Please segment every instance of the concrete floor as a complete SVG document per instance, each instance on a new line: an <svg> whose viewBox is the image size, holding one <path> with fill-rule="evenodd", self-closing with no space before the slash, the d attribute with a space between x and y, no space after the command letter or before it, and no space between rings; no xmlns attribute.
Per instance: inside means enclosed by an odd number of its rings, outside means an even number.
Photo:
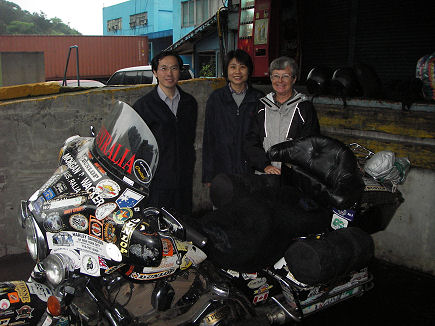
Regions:
<svg viewBox="0 0 435 326"><path fill-rule="evenodd" d="M383 325L406 326L435 326L435 276L414 271L379 260L374 260L369 268L374 276L375 284L374 288L361 297L346 301L306 318L300 325L308 326L319 325L350 326ZM33 262L28 254L19 254L0 257L0 281L13 280L26 280L33 267Z"/></svg>

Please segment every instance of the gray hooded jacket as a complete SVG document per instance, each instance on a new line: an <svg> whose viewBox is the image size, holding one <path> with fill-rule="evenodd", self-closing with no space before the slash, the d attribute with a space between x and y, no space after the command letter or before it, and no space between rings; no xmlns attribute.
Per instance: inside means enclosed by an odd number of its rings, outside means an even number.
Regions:
<svg viewBox="0 0 435 326"><path fill-rule="evenodd" d="M283 141L300 138L307 136L319 134L319 125L317 116L314 107L305 95L294 90L294 95L287 101L280 106L275 103L273 92L260 99L260 105L258 110L256 116L251 123L250 129L245 144L245 151L248 157L250 164L257 170L263 172L265 167L272 163L267 159L266 154L267 150L272 146ZM280 167L279 163L273 163L274 166Z"/></svg>

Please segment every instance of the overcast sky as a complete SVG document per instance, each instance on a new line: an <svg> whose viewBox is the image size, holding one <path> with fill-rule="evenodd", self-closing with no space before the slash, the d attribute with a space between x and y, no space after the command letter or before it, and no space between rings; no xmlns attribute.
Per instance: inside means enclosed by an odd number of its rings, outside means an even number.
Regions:
<svg viewBox="0 0 435 326"><path fill-rule="evenodd" d="M8 0L11 2L15 3L20 6L22 10L26 10L31 13L36 12L44 12L48 18L58 17L66 24L72 28L77 30L84 35L103 35L103 22L102 13L103 7L105 7L127 1L125 0L36 0Z"/></svg>

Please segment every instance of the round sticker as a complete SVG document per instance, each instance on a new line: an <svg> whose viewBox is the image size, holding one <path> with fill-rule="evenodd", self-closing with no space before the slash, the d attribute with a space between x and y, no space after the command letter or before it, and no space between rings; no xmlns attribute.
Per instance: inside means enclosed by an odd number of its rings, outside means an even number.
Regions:
<svg viewBox="0 0 435 326"><path fill-rule="evenodd" d="M152 173L150 168L148 164L145 160L141 159L137 159L134 163L133 169L136 177L141 183L147 184L151 181L152 177Z"/></svg>
<svg viewBox="0 0 435 326"><path fill-rule="evenodd" d="M120 186L117 183L110 179L105 179L101 181L96 185L96 187L98 192L100 193L101 197L108 199L109 198L113 198L119 195L120 190Z"/></svg>
<svg viewBox="0 0 435 326"><path fill-rule="evenodd" d="M43 223L44 227L48 232L52 232L54 233L63 230L63 226L61 218L58 212L52 212L47 215Z"/></svg>
<svg viewBox="0 0 435 326"><path fill-rule="evenodd" d="M114 211L117 207L116 203L111 202L102 205L97 208L95 214L96 219L101 220L105 219L108 216Z"/></svg>
<svg viewBox="0 0 435 326"><path fill-rule="evenodd" d="M3 300L0 300L0 308L1 310L5 310L9 308L10 307L10 303L9 300L5 299L1 299Z"/></svg>
<svg viewBox="0 0 435 326"><path fill-rule="evenodd" d="M69 222L72 228L78 231L80 231L82 232L87 230L88 228L88 220L84 215L80 214L73 214L75 215L71 215L69 219Z"/></svg>
<svg viewBox="0 0 435 326"><path fill-rule="evenodd" d="M87 254L83 255L81 265L81 266L84 272L90 275L92 275L96 274L100 267L99 268L99 263L94 256Z"/></svg>
<svg viewBox="0 0 435 326"><path fill-rule="evenodd" d="M133 211L129 208L123 208L113 213L113 220L118 224L122 224L128 219L133 216Z"/></svg>

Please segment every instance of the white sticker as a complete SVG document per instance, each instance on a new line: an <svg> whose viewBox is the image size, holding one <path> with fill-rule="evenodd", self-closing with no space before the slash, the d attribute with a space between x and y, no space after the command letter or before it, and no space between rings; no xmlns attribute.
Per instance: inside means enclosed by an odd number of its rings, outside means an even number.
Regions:
<svg viewBox="0 0 435 326"><path fill-rule="evenodd" d="M77 157L78 162L80 163L82 167L86 172L87 174L94 182L100 179L101 179L102 175L100 173L91 162L86 155L81 155L83 156Z"/></svg>
<svg viewBox="0 0 435 326"><path fill-rule="evenodd" d="M5 299L1 299L3 300L0 300L0 308L1 310L5 310L9 308L10 307L10 303L9 300Z"/></svg>
<svg viewBox="0 0 435 326"><path fill-rule="evenodd" d="M96 185L97 191L101 197L108 199L113 198L119 195L120 190L120 186L114 181L110 179L105 179L101 181Z"/></svg>
<svg viewBox="0 0 435 326"><path fill-rule="evenodd" d="M189 244L188 249L187 253L186 251L185 257L189 259L194 265L198 265L202 262L207 258L207 256L202 250L191 244Z"/></svg>
<svg viewBox="0 0 435 326"><path fill-rule="evenodd" d="M255 289L260 287L265 284L266 284L267 281L265 277L261 277L263 278L258 278L254 279L249 282L248 282L247 286L251 289Z"/></svg>
<svg viewBox="0 0 435 326"><path fill-rule="evenodd" d="M97 208L95 214L96 219L101 220L105 219L108 216L114 211L117 207L116 203L112 202L101 205Z"/></svg>
<svg viewBox="0 0 435 326"><path fill-rule="evenodd" d="M255 279L257 278L257 273L242 273L242 277L244 280Z"/></svg>
<svg viewBox="0 0 435 326"><path fill-rule="evenodd" d="M55 209L60 208L73 206L77 207L81 205L82 203L86 202L86 197L82 196L77 196L77 197L65 199L57 200L50 201L50 202L43 205L43 208L47 210Z"/></svg>
<svg viewBox="0 0 435 326"><path fill-rule="evenodd" d="M349 222L348 221L348 220L334 213L331 222L331 227L335 230L347 227Z"/></svg>
<svg viewBox="0 0 435 326"><path fill-rule="evenodd" d="M37 295L39 299L45 302L47 302L48 298L53 294L52 290L46 286L46 285L35 282L28 282L27 285L31 294L33 294Z"/></svg>
<svg viewBox="0 0 435 326"><path fill-rule="evenodd" d="M100 276L100 268L98 256L94 254L85 251L81 251L80 254L81 261L81 265L80 272L88 275L95 276Z"/></svg>
<svg viewBox="0 0 435 326"><path fill-rule="evenodd" d="M58 233L51 233L47 232L47 242L50 249L67 249L72 247L77 250L86 250L100 256L104 258L108 258L106 251L106 247L107 243L91 235L77 232L69 231L65 231Z"/></svg>
<svg viewBox="0 0 435 326"><path fill-rule="evenodd" d="M226 270L225 272L229 274L231 276L237 278L240 276L240 273L236 271L232 270Z"/></svg>
<svg viewBox="0 0 435 326"><path fill-rule="evenodd" d="M123 181L130 185L131 186L135 185L134 184L134 181L129 178L125 176L123 177Z"/></svg>
<svg viewBox="0 0 435 326"><path fill-rule="evenodd" d="M282 258L281 258L275 263L274 268L274 269L278 270L284 268L282 267L286 266L286 262L283 256Z"/></svg>

